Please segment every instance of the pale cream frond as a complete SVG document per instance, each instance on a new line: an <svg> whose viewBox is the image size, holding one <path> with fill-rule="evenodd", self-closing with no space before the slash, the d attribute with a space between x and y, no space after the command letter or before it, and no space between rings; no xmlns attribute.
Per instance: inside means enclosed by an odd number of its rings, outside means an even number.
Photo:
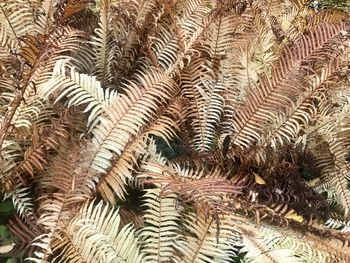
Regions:
<svg viewBox="0 0 350 263"><path fill-rule="evenodd" d="M58 255L50 262L97 262L101 263L110 262L120 262L127 263L144 262L143 257L144 256L140 249L139 241L133 226L128 224L119 229L120 221L119 210L100 202L96 204L92 201L85 203L79 210L76 216L69 221L65 232L61 233L61 237L53 243L53 250L59 250ZM63 256L64 260L60 260Z"/></svg>
<svg viewBox="0 0 350 263"><path fill-rule="evenodd" d="M0 4L1 11L0 16L2 26L6 28L6 30L10 37L19 43L20 39L19 38L25 35L34 31L35 29L34 16L32 12L32 7L27 1L23 0L10 0Z"/></svg>
<svg viewBox="0 0 350 263"><path fill-rule="evenodd" d="M89 115L87 124L90 130L95 126L98 121L98 117L104 112L103 108L112 102L118 95L115 91L102 88L100 83L95 76L91 76L77 72L75 68L67 66L67 60L58 60L54 67L52 77L43 87L40 92L40 96L45 99L52 94L56 96L55 103L67 98L68 102L68 107L75 106L80 106L84 107L83 112Z"/></svg>
<svg viewBox="0 0 350 263"><path fill-rule="evenodd" d="M257 231L253 234L248 232L242 231L243 235L243 244L244 246L241 250L241 252L248 252L245 256L248 260L249 263L274 263L281 262L281 260L288 262L299 263L303 261L293 256L293 251L289 248L280 248L274 249L273 246L278 239L275 235L273 236L268 236L261 233Z"/></svg>
<svg viewBox="0 0 350 263"><path fill-rule="evenodd" d="M168 109L153 123L145 130L139 134L137 139L132 142L127 144L122 154L114 162L111 168L103 177L101 181L100 180L99 190L104 199L109 201L110 203L115 204L116 200L114 192L120 200L125 200L126 189L125 188L127 181L134 181L133 174L139 160L145 158L149 155L149 145L152 144L152 140L150 140L150 136L158 136L168 143L176 136L176 132L184 114L186 101L183 99L177 99L171 104L170 104Z"/></svg>
<svg viewBox="0 0 350 263"><path fill-rule="evenodd" d="M93 142L96 151L90 165L90 170L94 170L100 172L105 172L111 167L111 159L113 155L120 155L131 138L139 134L142 128L146 127L148 122L151 122L157 118L157 110L174 96L177 91L178 87L173 81L163 74L155 70L151 70L146 74L138 74L137 81L126 83L124 87L125 94L122 94L107 107L105 108L106 116L99 117L100 123L92 130Z"/></svg>
<svg viewBox="0 0 350 263"><path fill-rule="evenodd" d="M147 208L144 216L144 220L146 225L140 232L140 237L144 244L142 250L145 254L144 258L145 262L180 262L180 259L176 253L176 242L178 238L178 225L177 223L180 219L179 207L177 208L176 195L170 195L166 197L161 197L159 188L155 188L153 189L148 189L144 197Z"/></svg>
<svg viewBox="0 0 350 263"><path fill-rule="evenodd" d="M206 218L202 215L198 215L188 212L190 213L185 214L183 223L182 223L188 232L187 234L183 236L183 240L178 241L178 246L183 255L181 262L192 263L218 263L231 262L237 255L237 248L236 246L241 244L241 239L239 231L234 222L235 219L229 216L222 218L216 220L212 218ZM218 232L218 226L220 229Z"/></svg>
<svg viewBox="0 0 350 263"><path fill-rule="evenodd" d="M1 149L2 158L0 160L0 167L1 165L0 173L0 177L1 183L5 184L3 187L2 191L6 190L10 190L12 188L8 185L6 185L5 181L6 177L8 177L15 168L17 165L21 155L21 149L20 145L16 142L11 140L4 140ZM15 180L15 178L10 178L11 180ZM5 188L9 187L9 189Z"/></svg>

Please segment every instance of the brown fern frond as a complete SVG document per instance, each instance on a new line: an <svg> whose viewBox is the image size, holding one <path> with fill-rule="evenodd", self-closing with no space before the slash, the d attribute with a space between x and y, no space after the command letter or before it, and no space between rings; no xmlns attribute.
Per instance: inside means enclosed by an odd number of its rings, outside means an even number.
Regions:
<svg viewBox="0 0 350 263"><path fill-rule="evenodd" d="M85 9L88 5L89 4L95 2L92 0L64 0L59 3L57 10L55 14L56 16L56 20L58 20L58 18L64 20L66 20L75 14L75 13L80 12L80 11Z"/></svg>
<svg viewBox="0 0 350 263"><path fill-rule="evenodd" d="M14 203L14 212L22 221L12 220L9 226L29 261L38 262L213 262L235 262L238 258L245 262L349 262L347 220L350 209L349 178L349 126L350 120L349 17L342 11L312 8L307 0L222 0L98 0L92 9L89 0L9 0L0 2L0 195Z"/></svg>
<svg viewBox="0 0 350 263"><path fill-rule="evenodd" d="M116 48L116 43L113 32L113 28L111 24L112 16L111 3L107 0L102 0L101 3L99 24L99 28L95 29L96 34L97 36L93 38L92 43L94 49L96 70L96 75L98 79L102 85L107 85L111 83L112 77L112 65L114 58L114 51Z"/></svg>
<svg viewBox="0 0 350 263"><path fill-rule="evenodd" d="M121 207L119 210L119 212L121 220L121 227L122 227L128 224L133 223L133 225L137 228L142 228L140 227L144 226L144 219L142 214L139 214L132 210L127 208L128 207Z"/></svg>
<svg viewBox="0 0 350 263"><path fill-rule="evenodd" d="M337 72L342 67L343 59L338 57L323 68L320 73L309 76L304 80L306 89L305 93L301 93L299 97L296 101L296 103L292 102L291 107L286 109L286 112L275 114L275 119L267 131L265 136L262 136L261 146L263 150L270 142L274 149L279 144L283 145L284 141L291 142L297 139L301 131L317 116L318 110L324 104L328 103L327 98L326 100L329 85L335 80ZM264 155L261 151L257 157L258 160L265 159Z"/></svg>
<svg viewBox="0 0 350 263"><path fill-rule="evenodd" d="M322 10L316 14L311 17L308 22L308 27L314 27L322 23L338 23L347 21L349 19L349 15L345 12L341 10L337 9L324 9L326 10Z"/></svg>
<svg viewBox="0 0 350 263"><path fill-rule="evenodd" d="M92 194L93 189L91 189L92 182L87 179L87 175L84 175L81 171L81 169L77 169L77 165L81 162L81 157L79 156L77 146L70 145L73 146L69 149L65 148L59 150L58 155L51 158L50 161L51 165L47 169L47 171L43 174L45 175L40 181L40 187L42 191L47 192L53 191L55 192L77 194L75 195L87 198Z"/></svg>
<svg viewBox="0 0 350 263"><path fill-rule="evenodd" d="M259 85L250 91L247 98L246 105L240 109L238 109L233 121L234 129L234 134L231 139L232 143L243 148L248 147L252 143L261 141L261 134L264 130L264 126L270 122L273 118L269 116L268 112L275 111L291 104L295 95L299 92L303 92L304 88L294 84L294 86L289 84L291 77L294 82L302 76L300 70L301 64L310 60L317 53L327 53L328 51L323 50L323 46L329 41L333 39L345 29L345 24L340 24L336 25L321 25L310 31L310 35L305 35L290 48L286 46L278 61L273 65L271 81L267 75L261 77Z"/></svg>
<svg viewBox="0 0 350 263"><path fill-rule="evenodd" d="M229 199L240 194L245 185L245 180L229 180L225 178L225 175L222 170L218 167L209 170L204 168L200 169L189 168L176 166L167 168L158 164L148 163L142 166L143 170L141 177L145 183L151 183L161 186L160 196L167 196L174 193L178 194L178 198L184 202L192 204L196 208L198 213L201 213L207 217L210 215L217 216L221 213L225 213L231 210L230 203L235 201Z"/></svg>
<svg viewBox="0 0 350 263"><path fill-rule="evenodd" d="M46 151L53 149L53 150L57 150L58 142L62 142L62 140L67 140L68 136L66 128L63 123L63 125L53 125L52 133L45 138L39 138L38 130L34 128L31 147L27 149L24 155L24 160L17 166L16 171L12 172L15 174L25 171L29 173L33 178L34 174L34 168L42 172L44 171L44 165L47 165L46 157ZM44 136L45 132L40 132L41 136Z"/></svg>
<svg viewBox="0 0 350 263"><path fill-rule="evenodd" d="M34 251L33 247L30 246L31 242L38 236L41 235L43 230L39 227L35 226L33 222L32 225L28 225L24 223L21 219L16 216L14 216L14 217L10 219L7 225L12 235L18 239L18 242L17 242L13 252L16 253L25 255L21 256L23 261L26 256L32 256Z"/></svg>

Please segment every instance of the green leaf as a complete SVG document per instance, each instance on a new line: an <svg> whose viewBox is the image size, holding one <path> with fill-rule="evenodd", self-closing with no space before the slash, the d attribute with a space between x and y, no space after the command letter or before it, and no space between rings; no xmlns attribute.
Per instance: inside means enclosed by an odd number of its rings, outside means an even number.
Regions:
<svg viewBox="0 0 350 263"><path fill-rule="evenodd" d="M1 202L0 203L0 224L2 224L6 222L8 218L9 217L13 214L14 210L13 204L12 201L8 200Z"/></svg>
<svg viewBox="0 0 350 263"><path fill-rule="evenodd" d="M0 240L4 240L6 241L2 243L11 243L12 241L11 235L8 229L5 225L0 225Z"/></svg>
<svg viewBox="0 0 350 263"><path fill-rule="evenodd" d="M3 214L12 213L14 208L12 202L9 200L7 200L0 203L0 214Z"/></svg>

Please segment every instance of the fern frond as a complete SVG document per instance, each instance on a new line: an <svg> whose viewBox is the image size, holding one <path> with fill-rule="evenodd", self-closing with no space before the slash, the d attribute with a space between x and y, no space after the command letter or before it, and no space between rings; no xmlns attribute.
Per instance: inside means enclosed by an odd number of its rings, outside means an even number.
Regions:
<svg viewBox="0 0 350 263"><path fill-rule="evenodd" d="M350 222L348 221L344 221L331 218L329 218L325 223L325 224L328 228L332 228L337 229L341 232L339 233L349 234L350 232Z"/></svg>
<svg viewBox="0 0 350 263"><path fill-rule="evenodd" d="M53 4L53 0L43 0L40 7L37 9L40 11L38 17L36 21L36 31L42 35L46 35L51 27L54 21L54 14L56 10L57 7Z"/></svg>
<svg viewBox="0 0 350 263"><path fill-rule="evenodd" d="M191 103L188 116L192 123L193 130L195 134L193 140L194 148L199 152L208 152L213 146L216 133L216 129L221 118L222 110L224 103L222 95L225 91L226 87L225 83L224 83L212 76L214 72L207 71L206 67L199 58L199 60L194 59L187 69L181 75L183 94Z"/></svg>
<svg viewBox="0 0 350 263"><path fill-rule="evenodd" d="M140 155L147 153L146 152L147 145L144 137L139 138L125 148L122 154L115 162L111 167L107 173L102 177L99 184L98 189L102 196L105 200L112 204L116 203L115 195L121 200L125 200L127 180L133 180L133 172L138 158L135 157L136 153Z"/></svg>
<svg viewBox="0 0 350 263"><path fill-rule="evenodd" d="M34 262L193 262L234 262L243 257L245 262L350 262L348 220L350 214L349 125L350 121L349 16L337 10L316 10L309 8L307 0L221 0L97 0L95 9L89 9L90 0L0 0L0 195L12 198L17 212L9 222L9 228L18 241L13 251Z"/></svg>
<svg viewBox="0 0 350 263"><path fill-rule="evenodd" d="M99 3L101 4L100 11L99 28L95 29L96 37L93 37L92 42L91 42L94 49L96 70L96 76L103 86L105 86L111 83L113 75L112 74L112 63L114 59L114 54L116 47L116 42L114 38L113 29L111 25L112 20L111 13L111 2L107 0L103 0Z"/></svg>
<svg viewBox="0 0 350 263"><path fill-rule="evenodd" d="M81 172L84 166L83 158L78 151L78 148L75 142L71 142L71 144L61 147L58 151L57 155L50 158L50 165L47 167L43 177L40 181L40 187L46 192L53 192L68 193L79 196L82 198L89 198L95 190L95 185L90 176Z"/></svg>
<svg viewBox="0 0 350 263"><path fill-rule="evenodd" d="M5 28L6 26L6 31L10 34L11 38L16 40L19 42L19 38L25 35L34 31L35 29L34 16L32 12L32 7L27 1L17 0L10 0L5 3L1 3L0 7L1 11L0 15L1 23Z"/></svg>
<svg viewBox="0 0 350 263"><path fill-rule="evenodd" d="M208 171L204 169L200 169L181 167L171 167L161 166L160 164L148 163L142 166L144 172L139 176L147 182L150 182L161 186L161 196L165 197L171 194L176 193L182 201L192 204L197 209L198 213L201 213L207 216L210 214L216 216L220 213L225 213L232 210L229 204L235 201L229 199L234 197L236 195L240 195L244 182L239 180L235 181L231 181L226 179L220 168L216 167Z"/></svg>
<svg viewBox="0 0 350 263"><path fill-rule="evenodd" d="M319 254L323 254L325 259L324 261L327 262L348 262L349 260L349 254L350 250L348 244L348 239L346 238L341 238L338 234L338 238L331 238L333 237L325 238L321 238L317 236L310 234L309 233L306 237L312 245L313 249L319 252Z"/></svg>
<svg viewBox="0 0 350 263"><path fill-rule="evenodd" d="M20 185L16 185L14 189L10 193L5 196L5 198L11 198L18 215L22 219L29 224L31 224L36 221L35 220L35 215L33 198L30 197L30 189L26 187L24 187L19 184Z"/></svg>
<svg viewBox="0 0 350 263"><path fill-rule="evenodd" d="M341 10L335 9L324 9L326 10L322 10L316 14L311 17L312 18L308 20L308 27L314 27L322 23L337 23L348 20L349 19L349 15L345 12Z"/></svg>
<svg viewBox="0 0 350 263"><path fill-rule="evenodd" d="M154 120L157 116L157 110L176 94L178 88L174 82L162 73L152 70L145 74L141 74L137 76L138 81L130 82L125 85L125 94L122 94L107 107L105 109L107 117L101 116L99 119L101 123L92 130L93 138L93 143L96 151L91 162L90 168L96 171L105 173L111 167L111 157L115 154L120 155L131 138L139 133L141 129L147 125L147 122Z"/></svg>
<svg viewBox="0 0 350 263"><path fill-rule="evenodd" d="M310 137L310 143L313 140L322 138L323 142L320 142L315 145L311 144L318 160L318 164L322 171L323 176L317 188L323 191L326 189L333 189L338 201L344 209L345 218L349 216L350 208L350 192L348 188L348 181L350 177L349 173L350 171L347 163L348 147L346 143L348 139L348 130L347 126L348 120L346 106L338 113L332 113L339 118L337 118L337 124L335 127L333 120L326 116L320 118L324 123L316 129L316 131ZM313 147L317 146L317 148ZM323 185L323 187L319 186Z"/></svg>
<svg viewBox="0 0 350 263"><path fill-rule="evenodd" d="M176 130L182 120L181 118L184 114L186 101L182 99L177 99L172 103L170 104L168 109L153 123L146 129L139 134L137 139L132 142L127 144L122 154L115 161L110 169L101 179L99 185L99 190L104 199L109 201L110 203L115 204L115 198L113 193L115 193L119 199L124 200L126 191L125 186L128 180L134 180L133 176L132 176L139 159L148 155L148 144L152 143L148 141L150 136L158 136L168 143L175 135Z"/></svg>
<svg viewBox="0 0 350 263"><path fill-rule="evenodd" d="M42 235L42 230L40 227L36 226L34 222L29 222L26 224L18 217L17 216L13 216L9 221L7 225L7 226L12 234L12 235L16 237L17 239L16 245L14 249L14 253L18 253L18 255L25 253L27 255L33 255L33 247L30 246L32 241L38 236ZM20 256L20 260L24 260L25 256L23 255L24 256Z"/></svg>
<svg viewBox="0 0 350 263"><path fill-rule="evenodd" d="M38 262L50 262L53 245L61 234L61 231L66 228L69 221L75 214L79 205L90 199L94 190L94 183L89 175L81 172L84 166L84 160L79 154L77 145L68 145L72 148L68 148L63 147L59 149L58 154L51 159L50 165L39 182L39 188L42 193L39 198L39 203L38 214L40 215L36 223L41 226L44 230L43 234L39 236L32 242L32 246L36 248L34 254L35 257L29 259Z"/></svg>
<svg viewBox="0 0 350 263"><path fill-rule="evenodd" d="M252 237L252 233L247 232L243 231L243 243L244 247L242 248L241 252L248 252L245 256L248 260L249 263L259 262L264 263L270 263L279 262L279 259L287 260L289 262L300 262L300 260L293 256L293 251L288 248L283 248L273 249L273 246L276 241L276 236L270 236L258 235L258 230Z"/></svg>
<svg viewBox="0 0 350 263"><path fill-rule="evenodd" d="M140 231L140 237L144 244L142 250L145 254L144 260L147 262L151 261L154 262L161 262L180 261L175 252L178 227L177 223L180 218L180 214L176 206L176 195L170 195L164 198L161 198L160 189L156 188L153 189L148 189L144 196L147 207L144 217L144 219L146 226Z"/></svg>
<svg viewBox="0 0 350 263"><path fill-rule="evenodd" d="M24 171L29 173L33 178L34 174L34 168L42 172L44 171L44 168L47 164L47 154L49 150L57 150L58 146L63 144L67 141L69 136L67 130L67 128L64 123L54 123L49 135L44 137L44 131L40 135L45 138L40 138L37 129L34 129L32 138L32 142L31 146L27 148L24 154L23 159L16 168L16 170L12 173L19 173Z"/></svg>
<svg viewBox="0 0 350 263"><path fill-rule="evenodd" d="M238 109L233 121L235 133L231 141L236 145L245 148L255 141L260 142L261 138L260 134L264 131L264 126L268 123L272 121L272 117L267 113L285 107L285 105L290 105L294 95L305 90L298 85L291 86L288 79L296 79L300 78L300 66L308 61L310 61L315 54L327 52L322 49L327 42L333 39L345 29L345 24L338 24L336 25L321 25L311 31L311 35L305 35L299 40L295 42L291 49L286 46L278 61L273 65L271 80L266 75L261 78L259 86L250 91L245 106L240 109ZM321 34L320 35L315 42L317 34Z"/></svg>
<svg viewBox="0 0 350 263"><path fill-rule="evenodd" d="M52 106L48 103L39 99L37 96L29 98L24 104L20 104L12 118L12 123L16 128L20 130L20 129L31 130L33 125L41 126L40 124L48 120L53 117L55 113L53 111Z"/></svg>
<svg viewBox="0 0 350 263"><path fill-rule="evenodd" d="M144 1L145 2L135 1L132 2L128 1L118 1L113 9L114 16L113 17L113 30L115 34L116 48L114 55L114 59L115 61L113 66L114 70L114 74L118 81L122 80L127 76L134 73L135 67L138 63L140 47L140 34L147 34L149 25L145 21L146 18L151 12L153 16L156 9L158 13L159 8L154 0ZM144 30L142 30L144 26Z"/></svg>
<svg viewBox="0 0 350 263"><path fill-rule="evenodd" d="M34 262L49 262L48 260L51 254L51 246L54 241L57 234L66 221L69 220L72 215L72 211L67 209L69 202L68 198L63 194L54 194L49 197L47 196L42 196L42 201L38 210L40 216L36 223L43 227L44 233L34 239L31 245L36 248L34 253L34 257L28 259ZM72 205L77 201L70 200Z"/></svg>
<svg viewBox="0 0 350 263"><path fill-rule="evenodd" d="M330 182L331 184L331 188L334 188L336 194L339 199L340 203L344 209L344 213L345 217L349 217L350 209L350 191L348 187L348 183L349 173L348 171L344 172L344 170L340 172L337 168L333 171L328 171L327 175L326 176L330 178L332 178Z"/></svg>
<svg viewBox="0 0 350 263"><path fill-rule="evenodd" d="M264 254L258 258L260 259L269 257L271 261L266 260L266 262L276 262L272 259L280 254L280 258L286 259L289 254L288 262L318 262L322 263L339 262L345 262L346 258L344 258L330 249L326 249L319 247L315 241L320 239L312 235L305 235L303 239L300 239L296 233L292 231L285 231L284 229L280 229L269 227L261 227L258 229L254 230L256 235L259 235L258 240L255 244L258 248L256 252ZM249 262L256 262L257 256L256 254ZM328 242L335 242L335 240L329 239ZM264 245L266 250L262 252ZM249 257L249 251L246 257ZM243 251L247 249L243 247ZM279 263L279 260L275 261Z"/></svg>
<svg viewBox="0 0 350 263"><path fill-rule="evenodd" d="M44 48L46 52L42 54L36 45L40 45L41 42L40 37L34 38L27 38L27 46L22 48L22 56L31 67L23 69L28 77L20 81L21 90L16 95L11 103L11 108L6 113L1 128L1 132L0 143L6 137L9 127L18 121L21 114L19 114L22 110L26 113L32 113L33 107L26 108L26 101L30 100L32 104L36 105L39 103L37 94L35 93L40 91L40 84L42 84L49 80L51 76L51 71L58 58L68 51L73 52L79 50L80 37L83 35L75 30L58 28L59 29L55 30L47 41ZM51 52L55 54L48 59L48 56ZM35 107L34 111L40 109L39 107ZM44 113L44 118L48 116ZM24 124L26 123L24 119Z"/></svg>
<svg viewBox="0 0 350 263"><path fill-rule="evenodd" d="M13 169L15 169L21 155L20 150L21 152L21 148L20 146L17 142L10 140L5 140L2 145L1 150L1 156L0 163L1 167L0 172L0 176L1 184L3 189L0 190L5 191L11 191L17 178L10 178L8 177Z"/></svg>
<svg viewBox="0 0 350 263"><path fill-rule="evenodd" d="M66 0L68 1L63 1L58 4L58 8L57 12L58 20L63 20L59 22L63 22L71 17L75 14L85 9L91 1L89 0L83 0L79 1L73 0Z"/></svg>
<svg viewBox="0 0 350 263"><path fill-rule="evenodd" d="M231 218L229 216L215 220L212 218L209 219L202 215L188 212L188 213L184 215L184 219L183 224L188 232L178 244L178 249L183 254L181 262L187 262L185 263L196 262L200 263L231 262L237 255L237 250L236 245L240 245L241 240L239 231L234 222L238 218ZM218 226L220 230L218 231Z"/></svg>
<svg viewBox="0 0 350 263"><path fill-rule="evenodd" d="M0 55L1 59L5 61L10 59L10 55L11 49L13 49L17 47L18 43L18 41L14 39L13 40L8 32L8 30L5 25L0 24L0 40L1 46Z"/></svg>
<svg viewBox="0 0 350 263"><path fill-rule="evenodd" d="M191 48L206 28L212 21L212 17L207 17L211 10L208 6L210 6L211 2L207 0L203 0L199 1L195 0L190 2L183 7L182 13L176 18L178 25L175 27L178 28L179 32L175 32L171 30L169 35L168 26L160 27L157 38L163 38L166 40L156 45L156 40L155 43L154 54L158 61L158 64L163 65L163 69L167 75L172 75L174 71L178 69L178 67L182 68L184 63L183 62Z"/></svg>
<svg viewBox="0 0 350 263"><path fill-rule="evenodd" d="M90 130L97 122L98 117L102 114L104 105L108 105L114 99L118 96L115 91L105 90L102 88L100 82L96 80L96 77L78 73L74 67L66 67L66 60L58 60L55 65L52 77L41 90L40 96L45 99L50 95L53 94L55 98L55 103L67 97L68 101L68 107L73 106L82 106L86 109L83 110L84 113L89 113L88 122L87 124ZM69 70L69 74L65 73Z"/></svg>
<svg viewBox="0 0 350 263"><path fill-rule="evenodd" d="M318 110L322 105L327 103L326 99L328 88L328 83L331 83L335 75L342 65L342 59L338 57L334 61L330 61L318 74L312 75L304 79L306 88L305 92L300 94L299 98L296 101L296 103L292 102L290 108L287 108L285 112L275 115L275 119L265 133L265 136L261 136L262 140L261 147L264 148L270 143L274 149L278 144L282 145L285 141L290 142L294 141L303 128L304 128L317 116ZM262 152L258 158L265 159Z"/></svg>
<svg viewBox="0 0 350 263"><path fill-rule="evenodd" d="M143 254L140 250L139 241L136 235L135 230L132 225L128 224L119 229L120 219L118 210L101 202L96 205L92 202L86 202L79 210L77 215L69 221L66 232L61 234L62 241L58 239L53 244L53 251L60 252L53 258L51 262L85 262L128 262L132 263L137 262L143 262ZM60 260L63 256L64 260Z"/></svg>
<svg viewBox="0 0 350 263"><path fill-rule="evenodd" d="M134 211L125 207L121 207L119 211L120 216L121 220L120 227L122 227L130 223L134 224L136 228L140 228L144 226L144 221L143 214L137 213Z"/></svg>

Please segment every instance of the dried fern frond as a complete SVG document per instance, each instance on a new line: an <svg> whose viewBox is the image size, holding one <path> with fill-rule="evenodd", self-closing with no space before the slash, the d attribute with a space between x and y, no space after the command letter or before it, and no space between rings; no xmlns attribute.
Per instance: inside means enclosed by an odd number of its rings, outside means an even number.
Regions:
<svg viewBox="0 0 350 263"><path fill-rule="evenodd" d="M179 241L178 242L179 251L183 254L182 258L182 262L212 262L210 263L219 262L231 262L237 255L237 248L241 243L241 238L240 233L234 221L239 222L237 218L229 216L215 220L212 218L208 219L203 216L188 212L184 216L183 225L188 232L183 236L183 240Z"/></svg>
<svg viewBox="0 0 350 263"><path fill-rule="evenodd" d="M43 103L39 101L36 93L41 89L39 85L45 82L50 78L52 69L58 57L61 57L65 52L77 50L79 41L82 34L74 30L67 28L65 29L59 28L54 31L43 46L41 37L28 37L25 42L26 44L21 51L21 57L25 60L22 64L22 66L17 74L19 79L15 85L19 90L11 102L11 106L4 115L4 120L1 126L1 132L0 143L4 140L8 134L10 125L11 126L18 122L25 125L27 129L30 128L27 124L31 123L31 119L27 120L28 116L31 117L33 113L40 116L39 112L43 112L43 116L39 118L50 118L51 112L43 109L49 108ZM48 55L52 53L56 54L47 59Z"/></svg>
<svg viewBox="0 0 350 263"><path fill-rule="evenodd" d="M182 167L178 166L172 167L167 167L163 165L154 163L147 163L142 166L143 171L140 177L143 180L148 183L153 183L161 187L160 196L165 197L174 193L177 193L179 199L194 206L199 214L216 216L220 213L225 213L233 210L234 196L241 194L241 191L244 186L244 180L227 180L223 172L218 166L210 170L204 168L200 169Z"/></svg>
<svg viewBox="0 0 350 263"><path fill-rule="evenodd" d="M15 208L19 217L23 219L27 224L33 224L36 220L33 200L30 195L30 188L24 187L19 184L15 186L15 188L10 193L5 195L5 198L11 198L13 202Z"/></svg>
<svg viewBox="0 0 350 263"><path fill-rule="evenodd" d="M11 38L17 40L19 42L21 37L30 32L35 31L35 25L34 21L35 18L32 12L32 7L29 1L24 1L10 0L5 3L1 3L1 14L0 12L1 20L1 24L5 27L7 32L10 34Z"/></svg>
<svg viewBox="0 0 350 263"><path fill-rule="evenodd" d="M336 119L337 125L334 125L333 119L329 118L331 116L320 116L320 123L316 126L316 130L310 137L310 144L318 159L318 164L322 171L323 176L321 180L315 188L322 192L328 189L331 191L334 190L337 201L343 207L345 218L349 217L350 199L350 192L348 188L349 172L349 167L347 163L348 149L347 143L348 139L348 130L346 125L348 124L347 109L346 104L339 113L335 112L330 113L338 117ZM312 143L316 138L319 140L317 144Z"/></svg>
<svg viewBox="0 0 350 263"><path fill-rule="evenodd" d="M214 72L207 71L207 65L204 64L202 60L194 59L183 74L181 76L183 94L191 103L188 116L191 121L192 128L195 134L193 140L193 144L196 151L201 152L205 152L210 151L213 146L216 135L216 130L219 122L220 122L224 101L222 94L224 94L226 88L225 83L215 79Z"/></svg>
<svg viewBox="0 0 350 263"><path fill-rule="evenodd" d="M276 249L272 249L268 247L270 246L271 248L276 238L275 236L268 238L264 240L264 236L257 236L256 232L254 237L248 232L243 232L243 242L244 246L241 252L247 252L245 257L249 260L246 261L251 263L258 262L269 263L275 262L279 262L278 259L283 258L284 260L288 260L288 262L300 262L298 258L293 257L293 251L288 248L280 249L282 248Z"/></svg>
<svg viewBox="0 0 350 263"><path fill-rule="evenodd" d="M109 201L110 203L115 204L116 200L114 192L120 200L125 200L125 197L127 180L132 181L134 180L134 176L133 172L137 169L139 159L148 156L148 149L152 142L150 139L151 136L157 136L168 142L176 136L176 131L178 128L179 124L182 120L183 112L186 110L185 105L186 101L182 99L177 99L171 104L167 110L146 129L139 133L138 138L131 143L127 144L122 154L116 159L111 167L108 171L102 178L99 183L99 190L104 199Z"/></svg>
<svg viewBox="0 0 350 263"><path fill-rule="evenodd" d="M314 119L315 119L318 113L318 109L327 104L328 102L326 98L327 96L328 88L332 82L332 78L334 78L344 62L342 56L330 62L328 65L321 69L320 73L309 76L304 79L306 90L305 92L301 93L295 103L291 101L291 106L284 111L280 112L276 115L273 114L275 119L267 131L265 136L262 135L261 150L265 148L270 142L274 149L278 144L282 145L286 141L290 143L296 140L304 128ZM265 159L263 152L259 152L260 156L256 158Z"/></svg>
<svg viewBox="0 0 350 263"><path fill-rule="evenodd" d="M325 225L330 228L340 229L340 233L349 234L350 232L350 222L348 221L344 221L331 218L326 221L328 222L325 222Z"/></svg>
<svg viewBox="0 0 350 263"><path fill-rule="evenodd" d="M84 204L79 210L76 216L71 219L67 225L66 232L61 232L61 240L57 239L53 244L53 251L60 252L49 262L70 262L74 259L74 262L90 262L94 261L101 262L143 262L143 254L140 250L139 240L136 235L134 228L130 223L119 229L120 219L118 210L101 202L96 204L92 201Z"/></svg>
<svg viewBox="0 0 350 263"><path fill-rule="evenodd" d="M289 83L291 78L292 80L300 79L301 75L300 66L305 63L313 59L314 54L327 53L328 49L324 50L323 47L329 41L331 41L345 29L345 24L338 24L336 25L321 25L314 29L310 30L310 35L305 35L293 44L292 49L286 46L278 61L273 65L271 80L266 75L261 78L258 86L250 90L245 106L240 109L238 109L233 121L234 133L231 140L233 144L243 148L248 147L254 141L259 143L262 140L260 135L264 130L264 126L268 125L273 119L268 112L275 111L291 104L295 95L305 90L298 85L291 86ZM316 41L316 34L320 34Z"/></svg>
<svg viewBox="0 0 350 263"><path fill-rule="evenodd" d="M19 144L17 142L9 140L5 140L2 145L1 150L1 154L2 158L0 160L1 168L0 172L1 178L0 176L1 182L1 191L4 192L11 191L13 188L15 184L17 178L11 178L7 179L12 170L15 169L21 155L21 151L20 153L21 148Z"/></svg>
<svg viewBox="0 0 350 263"><path fill-rule="evenodd" d="M159 36L156 35L157 38L163 38L167 40L159 45L153 44L155 45L154 56L160 61L156 62L161 65L164 64L163 69L167 75L171 75L175 71L182 68L187 55L191 47L195 44L199 37L205 30L207 26L211 23L213 18L212 16L208 16L211 10L209 7L211 5L211 1L203 0L201 1L190 1L182 7L182 16L176 17L176 28L179 32L170 31L172 34L168 37L169 32L168 30L169 26L160 28L159 32Z"/></svg>
<svg viewBox="0 0 350 263"><path fill-rule="evenodd" d="M88 122L87 124L90 130L97 123L98 117L102 114L104 106L106 106L112 102L118 95L114 90L104 90L101 86L100 82L96 80L96 77L78 73L74 67L66 67L67 60L58 60L54 66L52 78L47 82L41 90L40 96L45 99L52 94L55 98L55 103L65 98L68 98L68 107L73 106L82 106L86 108L82 111L85 113L89 113ZM69 70L69 75L65 73Z"/></svg>
<svg viewBox="0 0 350 263"><path fill-rule="evenodd" d="M280 256L284 259L288 258L288 262L346 262L347 258L335 253L332 251L327 251L319 250L317 243L308 242L303 240L291 231L285 233L279 229L267 227L261 227L258 229L254 230L256 236L257 234L257 239L252 240L251 237L252 231L251 233L242 231L247 234L246 235L243 242L245 246L242 251L248 251L246 257L249 259L248 262L258 262L258 257L261 262L275 262ZM304 236L304 240L317 240L317 238L310 236ZM335 240L328 240L328 242L335 242ZM251 249L254 245L255 249Z"/></svg>
<svg viewBox="0 0 350 263"><path fill-rule="evenodd" d="M13 198L16 214L7 225L18 241L14 251L23 250L23 256L34 262L234 262L241 259L245 262L349 262L348 218L350 209L349 178L349 97L349 16L339 10L314 10L306 0L223 0L96 0L96 8L90 8L90 0L12 0L0 2L0 191L2 196Z"/></svg>
<svg viewBox="0 0 350 263"><path fill-rule="evenodd" d="M110 1L106 0L102 0L100 4L101 5L100 10L99 28L95 28L96 36L92 40L92 45L94 49L96 70L95 74L103 86L108 86L111 82L113 77L112 72L112 65L114 58L115 54L116 44L115 35L113 31L112 20L112 10Z"/></svg>
<svg viewBox="0 0 350 263"><path fill-rule="evenodd" d="M178 261L181 259L175 253L177 237L177 232L178 228L177 221L180 220L180 213L176 207L176 195L170 195L164 198L161 198L160 189L154 188L156 189L148 189L144 197L146 202L147 208L144 216L145 226L140 233L140 237L144 244L143 247L143 251L145 255L144 259L146 262L151 261L167 262L172 261Z"/></svg>
<svg viewBox="0 0 350 263"><path fill-rule="evenodd" d="M90 169L101 172L106 172L111 165L110 160L113 154L120 155L131 138L139 133L141 129L145 127L148 122L157 118L157 110L174 96L178 89L175 83L165 75L155 70L151 70L146 74L141 74L137 76L137 81L130 82L125 85L125 94L122 94L107 107L105 109L106 115L99 118L101 123L92 130L93 138L93 143L96 149L95 155L91 162Z"/></svg>
<svg viewBox="0 0 350 263"><path fill-rule="evenodd" d="M15 235L18 239L16 243L16 245L13 252L19 254L17 255L22 255L18 258L21 260L25 260L26 255L33 255L34 249L34 248L30 246L31 243L34 238L42 234L42 230L39 226L38 228L34 223L29 224L25 224L19 217L15 216L14 216L8 221L7 226L8 228L14 237Z"/></svg>

